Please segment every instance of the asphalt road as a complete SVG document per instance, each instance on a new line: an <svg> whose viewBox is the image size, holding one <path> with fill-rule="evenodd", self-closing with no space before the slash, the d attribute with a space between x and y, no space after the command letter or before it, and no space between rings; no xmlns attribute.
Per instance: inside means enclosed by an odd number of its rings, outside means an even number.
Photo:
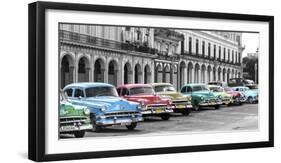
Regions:
<svg viewBox="0 0 281 163"><path fill-rule="evenodd" d="M241 106L229 106L231 107L222 106L219 110L215 110L212 108L205 108L199 111L192 111L189 116L182 116L181 114L173 113L171 117L168 121L164 121L159 117L145 117L145 121L138 124L135 130L131 131L127 130L126 126L114 126L105 128L101 131L97 133L95 132L87 132L85 137L101 137L116 136L139 135L147 135L172 133L187 132L231 132L239 130L243 130L247 131L252 130L258 130L258 104L245 104ZM60 138L72 138L72 135L64 135Z"/></svg>

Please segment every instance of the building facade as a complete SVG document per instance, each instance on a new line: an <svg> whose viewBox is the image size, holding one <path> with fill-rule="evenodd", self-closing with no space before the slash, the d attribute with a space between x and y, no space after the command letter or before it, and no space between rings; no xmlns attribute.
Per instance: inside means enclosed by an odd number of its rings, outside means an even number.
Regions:
<svg viewBox="0 0 281 163"><path fill-rule="evenodd" d="M163 28L155 28L133 27L86 25L60 24L59 32L60 70L60 78L61 88L70 83L77 82L85 82L89 81L110 83L117 86L126 83L138 83L167 82L172 83L178 90L183 84L196 82L205 83L216 80L226 81L230 78L235 77L239 77L242 75L241 56L243 49L241 45L242 33L226 32L213 32L194 30L175 30Z"/></svg>

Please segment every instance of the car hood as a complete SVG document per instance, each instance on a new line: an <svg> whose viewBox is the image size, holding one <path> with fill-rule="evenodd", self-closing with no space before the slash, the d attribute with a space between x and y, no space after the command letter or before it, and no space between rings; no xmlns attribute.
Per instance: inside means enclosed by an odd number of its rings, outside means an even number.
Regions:
<svg viewBox="0 0 281 163"><path fill-rule="evenodd" d="M84 111L84 110L86 107L84 106L74 105L68 102L61 102L60 105L60 109L59 111L60 117L73 116L85 116Z"/></svg>
<svg viewBox="0 0 281 163"><path fill-rule="evenodd" d="M106 106L107 108L107 112L125 111L133 111L137 110L138 103L130 102L120 97L104 96L99 96L101 97L96 97L86 98L85 102L86 102L91 105L100 106L98 107Z"/></svg>
<svg viewBox="0 0 281 163"><path fill-rule="evenodd" d="M173 100L186 100L186 97L181 94L182 93L176 92L158 92L157 94L163 97L167 97L172 99Z"/></svg>
<svg viewBox="0 0 281 163"><path fill-rule="evenodd" d="M194 92L191 94L201 95L199 96L208 97L215 97L215 94L213 92L207 91L198 91Z"/></svg>
<svg viewBox="0 0 281 163"><path fill-rule="evenodd" d="M158 95L131 95L126 97L124 97L131 101L143 102L146 104L144 105L151 104L167 104L169 99L162 98Z"/></svg>

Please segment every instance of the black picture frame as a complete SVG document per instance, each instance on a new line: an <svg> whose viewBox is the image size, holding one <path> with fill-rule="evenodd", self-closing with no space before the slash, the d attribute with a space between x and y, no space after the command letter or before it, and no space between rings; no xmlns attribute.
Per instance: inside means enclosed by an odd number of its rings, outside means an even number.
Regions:
<svg viewBox="0 0 281 163"><path fill-rule="evenodd" d="M87 4L58 3L51 2L35 2L28 5L28 54L29 52L28 60L29 64L28 71L28 108L28 158L35 161L51 161L60 160L83 159L92 158L115 157L141 155L162 154L186 152L208 151L250 148L267 147L274 147L274 68L274 17L272 16L250 15L226 13L204 12L175 10L148 8L125 7L117 6L91 5ZM218 19L239 20L253 21L268 22L269 24L269 96L270 94L269 101L269 140L261 142L225 144L207 145L176 147L156 148L125 150L113 151L72 153L58 154L45 154L45 147L45 88L46 81L45 72L45 21L45 13L47 9L53 9L79 11L88 11L114 13L132 14L151 15L185 17Z"/></svg>

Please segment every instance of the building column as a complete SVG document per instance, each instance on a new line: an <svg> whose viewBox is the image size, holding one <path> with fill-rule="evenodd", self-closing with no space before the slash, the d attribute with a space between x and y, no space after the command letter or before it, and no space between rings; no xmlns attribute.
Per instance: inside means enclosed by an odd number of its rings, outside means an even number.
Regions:
<svg viewBox="0 0 281 163"><path fill-rule="evenodd" d="M199 67L198 72L198 80L197 78L198 82L199 83L203 82L201 80L201 69Z"/></svg>
<svg viewBox="0 0 281 163"><path fill-rule="evenodd" d="M183 81L183 84L186 84L187 82L187 68L188 67L184 68L184 70L183 74L180 75L184 75L182 77Z"/></svg>

